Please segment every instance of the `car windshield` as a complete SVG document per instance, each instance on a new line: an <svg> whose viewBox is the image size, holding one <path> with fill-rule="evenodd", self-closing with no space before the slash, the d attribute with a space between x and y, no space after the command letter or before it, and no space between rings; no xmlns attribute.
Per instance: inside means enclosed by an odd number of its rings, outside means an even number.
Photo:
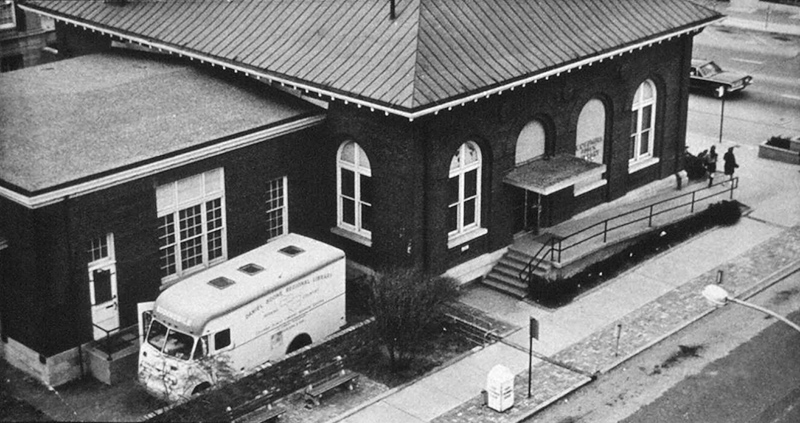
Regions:
<svg viewBox="0 0 800 423"><path fill-rule="evenodd" d="M718 66L713 62L710 62L700 67L700 74L705 77L711 76L719 73L722 72L721 68Z"/></svg>
<svg viewBox="0 0 800 423"><path fill-rule="evenodd" d="M188 360L191 356L192 349L196 340L191 336L168 328L157 320L153 320L147 339L148 343L165 354L181 359Z"/></svg>

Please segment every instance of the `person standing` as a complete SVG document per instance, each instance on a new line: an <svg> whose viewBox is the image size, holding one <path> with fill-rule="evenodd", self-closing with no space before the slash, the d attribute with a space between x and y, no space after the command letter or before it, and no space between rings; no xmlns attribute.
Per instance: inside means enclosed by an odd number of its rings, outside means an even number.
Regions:
<svg viewBox="0 0 800 423"><path fill-rule="evenodd" d="M715 150L715 146L712 145L705 159L706 169L709 175L709 187L713 186L713 180L716 172L718 155Z"/></svg>
<svg viewBox="0 0 800 423"><path fill-rule="evenodd" d="M732 179L735 169L740 166L737 164L735 156L733 152L734 147L730 147L724 155L723 157L724 163L724 173L728 179Z"/></svg>

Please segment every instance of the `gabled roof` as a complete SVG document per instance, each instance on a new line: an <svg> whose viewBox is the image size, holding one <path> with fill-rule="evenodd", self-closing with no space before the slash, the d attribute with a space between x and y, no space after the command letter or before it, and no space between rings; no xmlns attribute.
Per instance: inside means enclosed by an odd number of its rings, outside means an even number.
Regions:
<svg viewBox="0 0 800 423"><path fill-rule="evenodd" d="M396 19L390 19L390 0L229 0L157 1L137 0L122 2L58 0L29 0L23 8L139 43L219 64L323 95L346 100L410 117L432 112L438 106L488 92L508 84L520 84L565 66L579 67L600 58L700 29L723 16L687 0L506 0L480 1L452 0L396 0Z"/></svg>
<svg viewBox="0 0 800 423"><path fill-rule="evenodd" d="M133 52L117 53L110 52L74 58L0 74L0 194L32 208L56 198L96 188L99 180L104 184L115 184L146 172L153 173L195 160L253 143L320 122L324 116L322 111L296 98L255 81L236 77L223 78L170 56Z"/></svg>

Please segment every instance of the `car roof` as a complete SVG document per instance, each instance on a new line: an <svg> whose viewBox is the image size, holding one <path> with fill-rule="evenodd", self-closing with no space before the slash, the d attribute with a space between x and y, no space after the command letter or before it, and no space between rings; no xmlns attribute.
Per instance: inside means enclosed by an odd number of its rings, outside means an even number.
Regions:
<svg viewBox="0 0 800 423"><path fill-rule="evenodd" d="M694 57L691 61L691 65L695 67L698 67L706 64L712 62L712 61L705 59L694 59Z"/></svg>

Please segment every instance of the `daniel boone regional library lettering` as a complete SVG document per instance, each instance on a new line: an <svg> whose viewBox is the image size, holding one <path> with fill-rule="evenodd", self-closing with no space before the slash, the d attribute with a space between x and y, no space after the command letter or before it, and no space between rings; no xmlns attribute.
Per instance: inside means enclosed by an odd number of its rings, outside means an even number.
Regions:
<svg viewBox="0 0 800 423"><path fill-rule="evenodd" d="M457 0L197 1L188 2L27 0L16 7L55 19L60 61L0 74L0 260L2 353L5 360L54 386L89 373L82 362L92 341L137 325L137 303L154 301L161 291L194 273L226 261L292 232L304 235L344 250L350 274L394 266L416 266L431 274L448 274L466 283L486 275L514 241L650 183L682 175L692 38L722 15L686 0L566 0L470 2Z"/></svg>

